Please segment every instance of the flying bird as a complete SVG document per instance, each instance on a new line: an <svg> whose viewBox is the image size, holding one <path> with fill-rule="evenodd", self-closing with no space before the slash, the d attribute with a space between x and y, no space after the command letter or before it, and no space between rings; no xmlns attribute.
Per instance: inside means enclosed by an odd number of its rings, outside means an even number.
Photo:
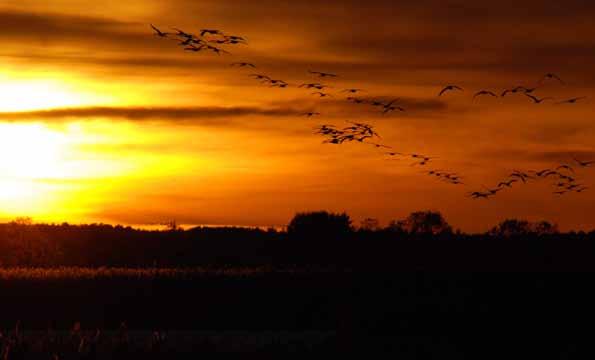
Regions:
<svg viewBox="0 0 595 360"><path fill-rule="evenodd" d="M502 92L501 97L505 97L508 93L512 93L515 94L522 90L525 91L527 89L522 86L518 86L512 89L506 89Z"/></svg>
<svg viewBox="0 0 595 360"><path fill-rule="evenodd" d="M339 76L335 74L322 72L314 71L309 70L309 73L316 75L317 75L322 78L327 77L335 77Z"/></svg>
<svg viewBox="0 0 595 360"><path fill-rule="evenodd" d="M243 67L247 67L256 68L256 66L254 64L246 62L236 62L234 63L233 63L229 66Z"/></svg>
<svg viewBox="0 0 595 360"><path fill-rule="evenodd" d="M533 100L534 103L539 104L546 100L553 100L553 98L552 97L538 98L532 95L525 93L524 95L528 97Z"/></svg>
<svg viewBox="0 0 595 360"><path fill-rule="evenodd" d="M497 187L501 187L505 186L510 188L511 187L513 186L511 185L519 180L513 179L512 180L500 182L497 186Z"/></svg>
<svg viewBox="0 0 595 360"><path fill-rule="evenodd" d="M547 73L549 74L545 74L540 81L540 85L541 84L547 79L550 80L554 79L564 85L565 84L563 80L560 77L553 73Z"/></svg>
<svg viewBox="0 0 595 360"><path fill-rule="evenodd" d="M352 97L347 97L347 101L349 101L357 104L361 104L367 102L363 99Z"/></svg>
<svg viewBox="0 0 595 360"><path fill-rule="evenodd" d="M595 164L595 161L581 161L575 158L573 158L577 164L581 166L582 167L588 167L593 164Z"/></svg>
<svg viewBox="0 0 595 360"><path fill-rule="evenodd" d="M571 166L564 164L559 166L555 169L558 170L563 169L574 173L574 169Z"/></svg>
<svg viewBox="0 0 595 360"><path fill-rule="evenodd" d="M309 112L302 114L302 116L313 117L313 116L317 116L322 115L318 112Z"/></svg>
<svg viewBox="0 0 595 360"><path fill-rule="evenodd" d="M155 31L155 36L163 37L167 37L171 33L163 32L157 28L152 24L150 24L151 28Z"/></svg>
<svg viewBox="0 0 595 360"><path fill-rule="evenodd" d="M322 98L325 97L332 97L332 95L327 93L319 92L315 92L311 94L314 95L320 95L318 96Z"/></svg>
<svg viewBox="0 0 595 360"><path fill-rule="evenodd" d="M220 30L212 29L201 29L200 32L201 37L203 37L207 34L212 35L223 35L223 34Z"/></svg>
<svg viewBox="0 0 595 360"><path fill-rule="evenodd" d="M248 76L253 77L258 80L266 81L270 81L271 79L270 77L265 75L259 74L251 74Z"/></svg>
<svg viewBox="0 0 595 360"><path fill-rule="evenodd" d="M362 92L365 90L354 88L350 88L352 89L345 89L340 92L345 93L345 92L353 94L360 92Z"/></svg>
<svg viewBox="0 0 595 360"><path fill-rule="evenodd" d="M440 91L439 96L442 96L445 92L450 91L458 90L459 91L463 91L463 89L458 86L454 85L449 85L445 87Z"/></svg>
<svg viewBox="0 0 595 360"><path fill-rule="evenodd" d="M177 32L177 34L175 35L187 38L194 38L194 35L185 32L181 30L176 28L171 28Z"/></svg>
<svg viewBox="0 0 595 360"><path fill-rule="evenodd" d="M473 99L477 98L479 96L483 96L488 95L493 97L497 97L498 96L494 93L490 91L483 90L478 92L474 95Z"/></svg>
<svg viewBox="0 0 595 360"><path fill-rule="evenodd" d="M586 99L586 97L576 97L578 98L574 98L561 101L556 104L574 104L578 101L584 99Z"/></svg>
<svg viewBox="0 0 595 360"><path fill-rule="evenodd" d="M193 45L184 48L185 51L191 51L196 52L200 51L204 49L204 46L201 46L197 47Z"/></svg>
<svg viewBox="0 0 595 360"><path fill-rule="evenodd" d="M207 49L212 51L216 53L217 55L226 54L231 54L227 51L213 46L207 46Z"/></svg>

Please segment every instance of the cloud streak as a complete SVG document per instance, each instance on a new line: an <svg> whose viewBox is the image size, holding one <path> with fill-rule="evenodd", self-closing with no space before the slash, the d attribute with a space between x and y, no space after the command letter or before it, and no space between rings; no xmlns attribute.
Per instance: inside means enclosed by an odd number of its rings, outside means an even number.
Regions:
<svg viewBox="0 0 595 360"><path fill-rule="evenodd" d="M206 120L254 116L275 117L284 117L297 116L303 112L292 108L281 108L235 107L226 107L206 106L204 107L98 107L64 108L45 110L10 112L0 112L0 120L7 121L55 120L60 121L76 119L77 120L103 118L112 118L133 121L145 121L182 122L192 120Z"/></svg>

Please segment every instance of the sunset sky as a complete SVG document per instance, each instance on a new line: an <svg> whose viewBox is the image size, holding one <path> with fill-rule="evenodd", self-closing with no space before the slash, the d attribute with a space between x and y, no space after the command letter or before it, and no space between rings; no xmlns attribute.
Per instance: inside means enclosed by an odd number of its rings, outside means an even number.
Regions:
<svg viewBox="0 0 595 360"><path fill-rule="evenodd" d="M357 222L366 217L378 218L383 225L417 210L440 210L452 225L467 231L482 231L508 217L555 221L563 229L595 229L595 167L577 170L578 182L590 188L587 192L553 195L552 180L519 185L488 200L472 200L466 193L494 186L515 170L539 170L565 163L574 165L573 158L595 161L595 2L586 0L482 2L438 0L401 1L307 0L298 1L198 0L149 1L2 0L0 10L0 222L27 215L38 221L99 222L146 225L172 220L182 224L282 226L298 211L315 210L346 211ZM347 119L373 124L384 142L400 152L420 153L438 157L425 167L412 167L410 159L390 161L375 147L358 143L330 145L312 131L319 124L347 125ZM204 27L246 37L248 45L224 46L232 55L184 52L174 41L153 36L150 23L167 32L176 27L195 34ZM549 71L558 74L566 84L549 81L535 92L539 97L551 96L559 100L587 96L574 105L534 104L522 94L472 100L474 92L485 89L499 93L516 85L535 86ZM247 76L256 71L293 84L318 81L308 70L334 72L340 77L322 82L332 86L333 99L322 101L303 88L270 88ZM383 115L371 106L350 104L339 90L354 87L367 90L361 97L389 100L399 97L407 112ZM422 173L430 169L452 170L463 175L465 185L451 186ZM466 91L438 97L438 92L447 84L458 84ZM256 70L230 67L234 61L254 62ZM310 119L299 114L308 111L322 112L322 116Z"/></svg>

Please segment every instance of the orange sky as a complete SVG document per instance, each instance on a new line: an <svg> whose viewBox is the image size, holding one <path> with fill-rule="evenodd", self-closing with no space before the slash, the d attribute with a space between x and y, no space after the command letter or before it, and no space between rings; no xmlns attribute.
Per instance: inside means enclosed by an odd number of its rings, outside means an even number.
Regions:
<svg viewBox="0 0 595 360"><path fill-rule="evenodd" d="M296 211L323 209L348 212L357 221L373 216L385 224L418 209L440 209L454 227L479 232L507 217L554 221L564 229L595 229L595 190L556 197L548 180L511 189L487 201L469 199L465 193L495 185L514 169L536 170L579 159L595 161L595 66L595 3L577 0L561 3L535 0L482 5L478 2L426 0L413 2L336 0L288 2L272 1L105 1L94 3L70 0L38 1L8 0L0 4L0 151L0 220L28 215L39 221L103 222L147 225L173 219L186 224L285 225ZM320 123L344 125L346 120L369 122L396 151L416 152L438 157L430 168L456 171L464 176L465 186L450 186L425 175L408 160L388 161L377 148L360 144L326 145L311 130ZM195 33L201 28L212 28L247 37L249 44L226 47L233 55L183 52L175 42L153 36L149 22L167 31L171 25ZM229 67L233 61L253 61L261 72L294 84L316 81L308 69L338 73L340 78L327 81L336 97L320 101L301 88L275 89L260 84L247 76L253 71ZM565 87L550 81L535 93L562 99L587 95L588 99L575 105L533 104L521 95L470 101L474 92L485 88L499 93L506 87L536 84L546 72L556 72L566 81ZM399 97L407 112L385 116L369 106L349 104L339 90L348 86L366 89L365 97L384 99ZM595 187L595 168L578 171L579 182ZM467 91L437 98L441 87L454 82ZM322 112L322 117L309 119L298 114L312 110Z"/></svg>

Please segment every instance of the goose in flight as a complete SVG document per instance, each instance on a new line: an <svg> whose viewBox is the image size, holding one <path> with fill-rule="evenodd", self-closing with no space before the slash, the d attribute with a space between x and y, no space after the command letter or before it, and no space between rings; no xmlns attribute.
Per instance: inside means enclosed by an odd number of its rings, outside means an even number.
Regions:
<svg viewBox="0 0 595 360"><path fill-rule="evenodd" d="M551 170L553 171L549 171L544 174L543 175L544 178L546 178L553 175L554 176L558 175L559 177L560 173L557 171Z"/></svg>
<svg viewBox="0 0 595 360"><path fill-rule="evenodd" d="M383 114L387 114L387 113L398 110L401 112L405 112L405 109L399 106L385 106L383 110Z"/></svg>
<svg viewBox="0 0 595 360"><path fill-rule="evenodd" d="M223 34L220 30L212 29L201 29L200 32L200 36L203 37L207 34L212 35L223 35Z"/></svg>
<svg viewBox="0 0 595 360"><path fill-rule="evenodd" d="M270 81L271 79L270 77L265 75L259 74L251 74L248 76L253 77L257 80L266 81Z"/></svg>
<svg viewBox="0 0 595 360"><path fill-rule="evenodd" d="M526 89L522 86L518 86L512 89L506 89L502 92L501 97L505 97L508 93L512 93L515 94L522 90L525 91Z"/></svg>
<svg viewBox="0 0 595 360"><path fill-rule="evenodd" d="M224 35L226 39L231 40L229 41L244 42L248 41L243 37L239 36L228 35Z"/></svg>
<svg viewBox="0 0 595 360"><path fill-rule="evenodd" d="M181 30L176 28L171 28L177 32L176 35L181 37L188 38L194 38L194 35L185 32Z"/></svg>
<svg viewBox="0 0 595 360"><path fill-rule="evenodd" d="M315 116L319 116L322 114L318 112L308 112L301 115L304 116L311 117Z"/></svg>
<svg viewBox="0 0 595 360"><path fill-rule="evenodd" d="M563 164L559 166L555 169L558 170L563 169L571 172L574 173L574 169L570 166L565 164Z"/></svg>
<svg viewBox="0 0 595 360"><path fill-rule="evenodd" d="M553 194L560 195L562 195L568 192L568 190L560 190L558 191L554 191Z"/></svg>
<svg viewBox="0 0 595 360"><path fill-rule="evenodd" d="M533 102L537 104L541 104L544 101L549 100L553 100L553 98L552 97L538 98L532 95L525 93L524 95L528 97L533 100Z"/></svg>
<svg viewBox="0 0 595 360"><path fill-rule="evenodd" d="M536 87L532 88L521 87L525 94L530 94L532 93L540 87Z"/></svg>
<svg viewBox="0 0 595 360"><path fill-rule="evenodd" d="M352 89L345 89L340 92L344 93L348 93L355 94L359 92L363 92L365 90L354 88L350 88Z"/></svg>
<svg viewBox="0 0 595 360"><path fill-rule="evenodd" d="M309 73L316 75L322 78L329 77L338 77L338 75L330 73L321 72L317 71L313 71L309 70Z"/></svg>
<svg viewBox="0 0 595 360"><path fill-rule="evenodd" d="M556 74L552 73L547 73L549 74L545 74L540 81L540 85L541 84L546 80L557 80L560 84L565 85L564 81L558 76Z"/></svg>
<svg viewBox="0 0 595 360"><path fill-rule="evenodd" d="M458 86L454 85L449 85L445 87L440 91L439 96L442 96L445 92L450 91L458 90L459 91L464 91L463 89Z"/></svg>
<svg viewBox="0 0 595 360"><path fill-rule="evenodd" d="M188 51L198 52L204 49L204 46L202 45L198 47L192 45L188 47L183 48L185 49L183 50Z"/></svg>
<svg viewBox="0 0 595 360"><path fill-rule="evenodd" d="M185 40L177 39L170 39L178 42L178 45L183 46L187 46L191 45L195 43L198 43L192 38L186 38Z"/></svg>
<svg viewBox="0 0 595 360"><path fill-rule="evenodd" d="M513 183L517 182L519 180L513 179L510 180L501 182L496 186L501 188L505 186L511 188Z"/></svg>
<svg viewBox="0 0 595 360"><path fill-rule="evenodd" d="M491 194L476 191L471 193L470 192L469 196L475 199L483 198L487 200L490 195Z"/></svg>
<svg viewBox="0 0 595 360"><path fill-rule="evenodd" d="M516 171L508 175L512 178L516 178L520 179L523 183L527 183L527 179L533 179L532 177L527 174L523 172L517 171Z"/></svg>
<svg viewBox="0 0 595 360"><path fill-rule="evenodd" d="M573 190L580 187L584 186L585 185L577 184L571 184L566 187L567 190Z"/></svg>
<svg viewBox="0 0 595 360"><path fill-rule="evenodd" d="M387 145L376 143L370 142L366 142L366 144L369 144L377 148L384 148L391 149L392 147Z"/></svg>
<svg viewBox="0 0 595 360"><path fill-rule="evenodd" d="M218 55L225 54L231 54L227 51L213 46L207 46L207 49L212 51Z"/></svg>
<svg viewBox="0 0 595 360"><path fill-rule="evenodd" d="M150 27L155 31L154 35L160 37L167 37L171 33L163 32L157 28L152 24L150 24Z"/></svg>
<svg viewBox="0 0 595 360"><path fill-rule="evenodd" d="M298 86L300 88L304 88L308 89L317 88L324 85L317 83L305 83Z"/></svg>
<svg viewBox="0 0 595 360"><path fill-rule="evenodd" d="M546 170L535 171L531 171L538 177L543 177L546 173L550 173L553 171L550 169L544 169Z"/></svg>
<svg viewBox="0 0 595 360"><path fill-rule="evenodd" d="M317 95L322 98L327 97L332 97L332 95L328 93L320 92L321 91L312 93L312 95Z"/></svg>
<svg viewBox="0 0 595 360"><path fill-rule="evenodd" d="M586 97L582 96L584 97L578 97L565 100L557 103L558 104L574 104L578 102L579 100L586 99Z"/></svg>
<svg viewBox="0 0 595 360"><path fill-rule="evenodd" d="M236 62L234 63L233 63L229 66L243 67L247 67L256 68L256 66L254 64L246 62Z"/></svg>
<svg viewBox="0 0 595 360"><path fill-rule="evenodd" d="M578 165L582 167L588 167L593 164L595 164L595 161L581 161L575 158L573 158Z"/></svg>
<svg viewBox="0 0 595 360"><path fill-rule="evenodd" d="M479 96L483 96L488 95L493 97L497 97L498 96L494 93L490 91L483 90L476 93L473 98L474 100Z"/></svg>
<svg viewBox="0 0 595 360"><path fill-rule="evenodd" d="M349 101L357 104L361 104L367 102L363 99L362 99L354 97L347 97L347 101Z"/></svg>

